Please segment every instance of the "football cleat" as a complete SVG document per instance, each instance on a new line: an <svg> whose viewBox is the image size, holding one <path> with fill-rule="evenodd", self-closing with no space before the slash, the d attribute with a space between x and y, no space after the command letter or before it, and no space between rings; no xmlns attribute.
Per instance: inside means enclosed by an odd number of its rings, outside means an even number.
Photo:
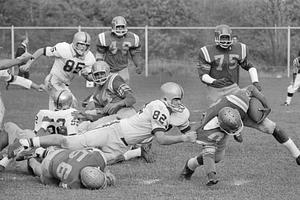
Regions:
<svg viewBox="0 0 300 200"><path fill-rule="evenodd" d="M241 133L238 134L233 136L235 141L239 142L240 143L244 142L243 141L243 138L241 134Z"/></svg>
<svg viewBox="0 0 300 200"><path fill-rule="evenodd" d="M189 168L188 165L188 159L185 164L184 168L181 173L179 178L181 179L179 180L191 180L192 174L193 176L194 171Z"/></svg>
<svg viewBox="0 0 300 200"><path fill-rule="evenodd" d="M216 176L216 172L211 172L207 174L208 178L208 182L205 184L208 186L212 186L218 183L220 181L218 180L217 180Z"/></svg>
<svg viewBox="0 0 300 200"><path fill-rule="evenodd" d="M147 144L142 144L141 149L141 157L148 163L154 163L155 161L155 156L152 150L152 143L145 143Z"/></svg>
<svg viewBox="0 0 300 200"><path fill-rule="evenodd" d="M18 154L25 150L25 146L24 148L23 146L18 139L16 139L13 144L9 145L8 148L8 157L9 159L12 158L16 157Z"/></svg>
<svg viewBox="0 0 300 200"><path fill-rule="evenodd" d="M300 164L300 154L296 159L296 162L299 166Z"/></svg>

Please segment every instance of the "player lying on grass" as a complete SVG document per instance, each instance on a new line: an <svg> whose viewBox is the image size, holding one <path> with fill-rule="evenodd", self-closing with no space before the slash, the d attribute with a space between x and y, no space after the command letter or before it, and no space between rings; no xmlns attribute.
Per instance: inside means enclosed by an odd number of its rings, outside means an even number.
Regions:
<svg viewBox="0 0 300 200"><path fill-rule="evenodd" d="M21 151L29 147L37 147L58 146L69 149L80 149L86 147L98 147L103 153L108 163L115 162L116 159L127 151L128 151L128 146L138 144L149 138L155 138L160 145L169 145L184 142L195 142L196 136L195 131L191 131L188 119L184 112L187 108L182 104L183 94L183 90L181 86L173 82L169 82L161 85L162 98L157 100L152 101L145 105L145 107L136 114L131 117L113 121L101 127L88 131L83 134L74 136L51 135L39 137L35 137L30 139L21 139L10 145L8 154L9 158L14 157ZM185 134L179 135L167 135L166 132L171 128L170 124L174 117L177 121L177 127Z"/></svg>
<svg viewBox="0 0 300 200"><path fill-rule="evenodd" d="M258 91L256 87L252 85L242 89L241 89L234 94L223 97L217 103L210 107L208 109L203 115L203 119L195 127L191 128L197 132L197 143L201 145L201 151L199 155L187 161L180 177L190 181L192 175L197 167L204 165L206 173L208 177L208 186L213 185L217 183L215 163L219 162L223 159L225 152L225 148L227 139L227 135L234 135L240 133L243 126L251 127L273 136L277 141L288 149L293 157L295 158L298 165L300 165L300 152L299 150L292 140L276 123L267 118L267 117L271 110L263 94ZM250 117L247 113L253 109L259 109L264 113L260 119L254 121L254 116ZM256 98L261 101L263 108L257 108L249 107L249 105L256 105L249 103L252 98Z"/></svg>
<svg viewBox="0 0 300 200"><path fill-rule="evenodd" d="M102 189L115 184L115 176L107 170L105 170L106 166L106 162L105 158L100 150L95 148L89 148L77 150L58 149L53 147L50 147L46 149L40 147L28 151L24 151L15 159L21 160L29 158L28 162L30 170L33 174L40 177L40 181L44 184L56 184L65 189L77 189L81 188L96 189Z"/></svg>
<svg viewBox="0 0 300 200"><path fill-rule="evenodd" d="M25 138L29 138L33 137L37 135L39 136L44 135L55 134L70 135L74 135L78 134L78 120L72 116L72 113L77 110L71 107L73 99L72 94L66 90L62 90L55 93L53 98L55 99L56 107L56 111L50 110L40 110L37 114L35 118L35 125L34 130L27 129L23 130L14 123L12 122L8 122L4 124L4 129L0 135L0 149L2 155L0 159L0 171L3 171L7 167L11 160L6 157L7 151L1 151L9 145L13 143L15 139Z"/></svg>

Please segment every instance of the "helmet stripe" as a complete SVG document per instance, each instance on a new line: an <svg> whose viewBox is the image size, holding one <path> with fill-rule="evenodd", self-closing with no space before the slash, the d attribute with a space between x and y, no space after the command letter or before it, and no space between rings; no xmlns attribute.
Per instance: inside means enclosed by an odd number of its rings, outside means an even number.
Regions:
<svg viewBox="0 0 300 200"><path fill-rule="evenodd" d="M249 107L243 100L234 95L229 95L225 97L231 102L239 107L246 113Z"/></svg>

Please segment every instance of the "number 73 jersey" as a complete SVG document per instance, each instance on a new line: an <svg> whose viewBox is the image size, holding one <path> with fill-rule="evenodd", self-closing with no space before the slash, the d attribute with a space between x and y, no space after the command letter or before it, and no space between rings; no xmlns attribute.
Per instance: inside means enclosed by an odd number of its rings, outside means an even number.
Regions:
<svg viewBox="0 0 300 200"><path fill-rule="evenodd" d="M55 62L54 60L53 66L50 72L52 74L58 77L60 80L69 85L72 79L74 78L75 74L77 74L84 68L92 66L96 61L95 57L94 56L91 51L87 51L83 56L78 57L71 44L65 43L67 42L57 43L54 47L47 47L46 46L44 55L51 57L55 57Z"/></svg>
<svg viewBox="0 0 300 200"><path fill-rule="evenodd" d="M238 83L239 79L239 68L240 66L247 71L252 65L247 64L247 53L248 53L246 44L241 43L237 43L232 45L228 49L224 49L216 45L211 45L205 46L200 49L198 60L199 69L202 74L209 74L212 78L217 79L226 78L234 83Z"/></svg>

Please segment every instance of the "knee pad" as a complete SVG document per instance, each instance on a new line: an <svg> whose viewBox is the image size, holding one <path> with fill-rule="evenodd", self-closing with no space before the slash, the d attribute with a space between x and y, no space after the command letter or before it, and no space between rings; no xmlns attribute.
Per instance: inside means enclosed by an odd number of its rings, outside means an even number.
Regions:
<svg viewBox="0 0 300 200"><path fill-rule="evenodd" d="M276 128L274 130L273 134L272 134L275 139L281 144L286 143L284 142L288 141L289 137L288 136L280 127L276 126Z"/></svg>

